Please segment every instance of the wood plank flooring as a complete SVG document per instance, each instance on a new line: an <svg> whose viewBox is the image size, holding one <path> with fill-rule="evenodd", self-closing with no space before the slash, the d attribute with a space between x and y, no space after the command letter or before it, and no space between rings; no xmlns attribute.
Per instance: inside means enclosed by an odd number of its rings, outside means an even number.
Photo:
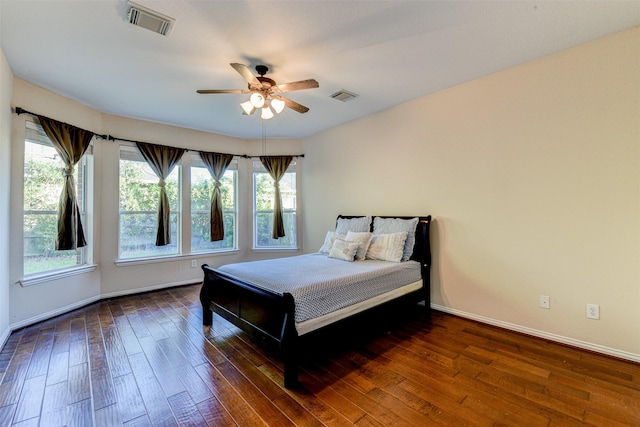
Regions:
<svg viewBox="0 0 640 427"><path fill-rule="evenodd" d="M529 337L437 312L428 323L422 306L408 311L389 332L375 327L375 335L348 339L320 336L309 343L301 368L301 388L293 391L282 388L282 362L247 338L246 334L216 316L212 328L202 328L198 284L103 301L12 333L0 355L0 426L266 426L397 426L585 426L640 426L640 365Z"/></svg>

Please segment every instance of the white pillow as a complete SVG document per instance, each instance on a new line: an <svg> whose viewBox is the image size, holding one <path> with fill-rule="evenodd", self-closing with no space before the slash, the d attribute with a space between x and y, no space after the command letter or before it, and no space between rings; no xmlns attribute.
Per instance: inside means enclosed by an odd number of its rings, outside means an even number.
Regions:
<svg viewBox="0 0 640 427"><path fill-rule="evenodd" d="M364 260L369 246L371 241L372 236L372 232L357 232L349 231L346 236L345 240L351 242L355 242L359 243L359 247L356 253L355 258L357 260Z"/></svg>
<svg viewBox="0 0 640 427"><path fill-rule="evenodd" d="M337 238L344 239L347 235L335 233L334 231L328 231L325 237L324 243L318 252L326 254L329 254L330 251L333 246L334 242Z"/></svg>
<svg viewBox="0 0 640 427"><path fill-rule="evenodd" d="M360 232L366 232L370 231L371 217L370 215L366 216L351 218L338 218L337 223L336 229L335 231L340 234L345 234L349 231Z"/></svg>
<svg viewBox="0 0 640 427"><path fill-rule="evenodd" d="M407 238L407 231L385 234L373 235L370 245L366 254L366 259L400 262L402 259L404 246Z"/></svg>
<svg viewBox="0 0 640 427"><path fill-rule="evenodd" d="M344 240L340 239L336 239L332 248L329 253L329 257L347 261L353 261L356 253L360 243L348 242Z"/></svg>
<svg viewBox="0 0 640 427"><path fill-rule="evenodd" d="M373 235L401 232L406 231L407 233L407 238L403 250L402 262L409 260L413 252L415 241L415 233L419 218L417 217L409 219L393 218L387 218L375 217L373 223Z"/></svg>

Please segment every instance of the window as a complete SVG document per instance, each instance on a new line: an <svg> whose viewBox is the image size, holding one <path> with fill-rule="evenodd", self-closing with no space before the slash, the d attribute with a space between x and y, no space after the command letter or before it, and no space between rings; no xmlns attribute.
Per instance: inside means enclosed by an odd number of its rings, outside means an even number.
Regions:
<svg viewBox="0 0 640 427"><path fill-rule="evenodd" d="M225 231L224 240L212 242L210 240L210 209L212 193L214 186L214 181L199 155L194 153L191 158L191 252L196 253L231 250L237 249L237 236L236 229L237 219L236 202L237 190L237 160L232 161L221 180L221 191Z"/></svg>
<svg viewBox="0 0 640 427"><path fill-rule="evenodd" d="M275 188L273 180L260 161L253 161L254 219L254 248L258 249L277 248L285 248L290 249L297 248L296 203L296 182L295 161L292 161L279 184L282 201L285 236L278 239L272 239L273 216L274 205L273 201Z"/></svg>
<svg viewBox="0 0 640 427"><path fill-rule="evenodd" d="M25 136L23 226L23 272L25 276L44 273L83 265L87 264L90 251L88 246L74 250L56 251L55 246L57 230L58 204L63 185L62 172L65 166L50 140L40 125L38 119L26 120ZM92 146L87 151L75 168L74 178L78 206L89 245L90 235L87 220L88 179L91 172Z"/></svg>
<svg viewBox="0 0 640 427"><path fill-rule="evenodd" d="M179 192L180 166L176 166L172 172L166 180L165 188L169 199L171 244L163 246L155 246L157 225L157 216L159 195L158 178L148 165L136 147L132 146L122 145L120 151L119 243L118 258L121 260L158 257L180 254L180 196Z"/></svg>

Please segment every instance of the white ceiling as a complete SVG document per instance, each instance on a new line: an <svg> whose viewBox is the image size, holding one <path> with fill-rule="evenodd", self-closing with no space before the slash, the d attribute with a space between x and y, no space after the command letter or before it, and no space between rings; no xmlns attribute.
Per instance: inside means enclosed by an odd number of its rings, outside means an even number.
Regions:
<svg viewBox="0 0 640 427"><path fill-rule="evenodd" d="M399 1L338 1L273 1L137 0L139 4L176 19L169 37L127 23L128 2L121 0L0 0L2 49L15 76L106 113L251 139L261 137L261 118L242 115L239 105L248 96L237 94L199 95L195 89L246 89L246 81L228 64L235 61L252 67L261 63L270 67L268 76L281 83L313 78L319 82L320 88L287 93L291 99L311 108L305 115L288 109L267 123L268 138L300 138L425 95L474 79L640 24L640 1ZM356 99L342 103L329 97L342 88L361 95ZM38 112L55 118L55 111Z"/></svg>

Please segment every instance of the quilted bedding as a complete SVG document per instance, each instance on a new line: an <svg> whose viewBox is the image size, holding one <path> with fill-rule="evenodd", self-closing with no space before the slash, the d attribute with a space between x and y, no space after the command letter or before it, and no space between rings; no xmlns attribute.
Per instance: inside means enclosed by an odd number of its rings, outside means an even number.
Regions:
<svg viewBox="0 0 640 427"><path fill-rule="evenodd" d="M351 262L330 258L324 254L317 253L291 257L224 265L217 270L258 287L282 294L291 293L295 302L295 322L298 323L327 314L421 280L420 264L416 261L394 262L367 260Z"/></svg>

